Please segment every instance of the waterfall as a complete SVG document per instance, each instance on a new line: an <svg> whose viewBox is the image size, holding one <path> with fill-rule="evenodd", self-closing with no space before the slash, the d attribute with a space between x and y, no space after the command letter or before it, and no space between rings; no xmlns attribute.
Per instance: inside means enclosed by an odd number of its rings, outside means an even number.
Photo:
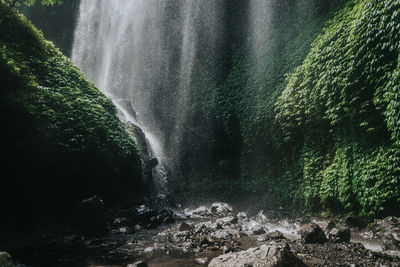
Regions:
<svg viewBox="0 0 400 267"><path fill-rule="evenodd" d="M130 122L141 128L148 142L150 154L158 159L159 165L154 171L154 177L157 181L159 191L165 190L168 179L167 173L173 172L178 164L181 148L181 140L186 128L191 126L186 114L190 108L192 96L197 88L206 88L216 76L214 60L222 44L219 36L222 5L223 1L201 0L82 0L75 32L72 53L72 60L102 92L111 98L119 110L120 118Z"/></svg>

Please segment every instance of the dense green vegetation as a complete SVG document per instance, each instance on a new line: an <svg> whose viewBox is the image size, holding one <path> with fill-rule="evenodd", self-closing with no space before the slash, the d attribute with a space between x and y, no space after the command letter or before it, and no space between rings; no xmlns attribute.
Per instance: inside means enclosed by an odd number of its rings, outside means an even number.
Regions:
<svg viewBox="0 0 400 267"><path fill-rule="evenodd" d="M295 152L299 155L298 164L302 171L294 181L298 186L295 198L312 208L346 209L350 211L359 211L363 216L374 217L393 212L399 212L400 196L399 104L398 100L399 94L400 18L400 1L367 1L350 1L328 25L323 34L316 39L306 60L288 78L288 85L276 104L277 120L282 130L285 145L302 144Z"/></svg>
<svg viewBox="0 0 400 267"><path fill-rule="evenodd" d="M116 109L110 100L101 93L51 42L45 40L40 32L23 16L3 3L0 3L0 81L1 85L0 102L2 129L2 183L1 202L6 204L4 215L22 214L29 211L33 213L49 209L64 213L64 209L77 201L95 194L102 196L111 204L122 200L138 201L142 195L141 188L141 170L136 145L126 132L116 116Z"/></svg>
<svg viewBox="0 0 400 267"><path fill-rule="evenodd" d="M21 5L26 5L30 6L35 4L36 2L36 0L2 0L2 1L11 7L15 7ZM63 0L41 0L41 4L48 6L53 6L51 5L57 4L59 5L63 3Z"/></svg>
<svg viewBox="0 0 400 267"><path fill-rule="evenodd" d="M322 4L318 1L271 1L271 25L266 29L271 31L265 42L254 48L252 40L244 40L244 42L235 44L228 73L217 87L210 87L203 97L196 99L193 105L197 110L192 111L192 120L203 122L193 132L197 133L196 140L203 141L201 152L211 155L209 160L196 172L184 176L184 188L191 187L190 192L195 192L201 196L217 196L226 200L233 201L237 200L242 201L251 197L261 205L266 202L273 207L280 205L280 197L288 195L291 190L291 184L287 187L276 187L276 180L281 174L283 166L277 154L280 150L276 145L280 142L279 129L275 122L275 102L286 86L285 75L295 69L305 58L313 41L322 30L325 23L341 5L342 1L330 1ZM239 35L247 34L245 25ZM255 56L251 54L255 48L259 51ZM259 201L261 195L266 201ZM204 130L204 124L209 127ZM239 18L240 14L234 14Z"/></svg>
<svg viewBox="0 0 400 267"><path fill-rule="evenodd" d="M263 199L262 203L272 208L282 206L292 210L311 212L324 211L339 212L353 212L369 218L399 213L400 195L400 120L399 89L400 1L380 1L358 0L354 1L331 1L323 4L319 1L272 1L273 15L272 36L262 49L260 58L252 58L248 52L251 48L245 45L235 51L230 70L223 82L200 99L201 105L193 114L193 119L204 121L213 126L206 130L193 129L201 139L207 140L212 155L211 160L200 171L186 175L183 188L189 188L199 196L213 196L232 201L242 201L250 198ZM215 132L212 140L207 134L211 131Z"/></svg>

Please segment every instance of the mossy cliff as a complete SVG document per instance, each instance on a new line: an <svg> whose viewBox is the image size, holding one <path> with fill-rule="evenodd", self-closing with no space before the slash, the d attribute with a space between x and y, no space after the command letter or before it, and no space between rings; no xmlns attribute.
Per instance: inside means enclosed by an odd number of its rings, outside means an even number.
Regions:
<svg viewBox="0 0 400 267"><path fill-rule="evenodd" d="M296 162L301 171L296 175L291 172L292 183L296 184L296 192L294 199L299 200L309 208L354 211L371 218L392 213L399 214L400 194L400 107L399 103L400 61L400 1L387 0L383 1L357 0L348 2L335 18L329 22L323 33L314 41L311 50L303 64L288 76L288 85L276 103L276 119L282 131L282 146L288 151L295 151L297 156L292 161L291 165Z"/></svg>
<svg viewBox="0 0 400 267"><path fill-rule="evenodd" d="M0 198L6 209L1 215L23 214L30 211L35 214L43 211L61 213L80 199L96 194L105 198L108 203L119 203L123 201L136 202L142 198L140 161L135 143L126 132L116 115L116 108L77 68L22 15L0 2L0 109L2 136L1 141L1 157L2 173Z"/></svg>
<svg viewBox="0 0 400 267"><path fill-rule="evenodd" d="M291 211L313 212L328 211L339 213L356 213L368 218L400 213L400 107L399 103L400 1L387 0L383 1L364 0L344 1L304 1L272 1L272 14L276 14L270 40L263 49L263 57L253 62L247 55L245 47L237 49L229 72L225 80L201 99L197 115L202 114L201 119L214 127L203 131L197 130L199 137L207 140L213 156L204 171L185 176L185 185L202 197L208 194L223 199L242 202L252 198L259 203L274 208L281 206ZM212 139L208 135L209 131L214 133Z"/></svg>

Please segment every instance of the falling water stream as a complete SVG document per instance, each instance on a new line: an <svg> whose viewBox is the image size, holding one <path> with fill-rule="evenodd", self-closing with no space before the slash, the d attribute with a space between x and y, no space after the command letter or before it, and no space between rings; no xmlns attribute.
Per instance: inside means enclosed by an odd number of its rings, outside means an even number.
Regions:
<svg viewBox="0 0 400 267"><path fill-rule="evenodd" d="M193 91L202 81L195 73L204 72L203 69L212 70L214 63L209 60L216 56L218 45L218 30L221 24L220 20L223 1L203 0L186 1L182 0L112 0L82 0L75 32L72 54L72 59L98 88L111 98L119 110L121 120L129 121L141 129L146 137L151 156L157 158L159 163L154 175L159 184L166 184L166 174L174 169L180 150L180 146L183 130L187 125L186 111ZM205 54L209 57L205 63L198 57ZM214 74L209 74L207 80L211 79Z"/></svg>

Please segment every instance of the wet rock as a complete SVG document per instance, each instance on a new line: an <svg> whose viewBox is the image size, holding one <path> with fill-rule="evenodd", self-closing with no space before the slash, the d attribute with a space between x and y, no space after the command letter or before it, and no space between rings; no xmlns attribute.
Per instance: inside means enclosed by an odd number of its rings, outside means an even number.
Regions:
<svg viewBox="0 0 400 267"><path fill-rule="evenodd" d="M336 223L334 221L330 220L327 225L326 229L329 233L336 225Z"/></svg>
<svg viewBox="0 0 400 267"><path fill-rule="evenodd" d="M13 261L11 255L6 252L0 252L0 267L15 267L15 265Z"/></svg>
<svg viewBox="0 0 400 267"><path fill-rule="evenodd" d="M107 233L107 228L105 212L105 206L103 201L100 197L94 196L90 198L82 201L81 201L76 208L76 210L72 219L76 229L83 235L92 237L96 236L103 236Z"/></svg>
<svg viewBox="0 0 400 267"><path fill-rule="evenodd" d="M305 225L300 231L302 241L309 244L320 243L326 243L328 240L325 234L319 225L318 225L314 223L310 223L310 224Z"/></svg>
<svg viewBox="0 0 400 267"><path fill-rule="evenodd" d="M167 224L172 223L176 222L175 221L173 214L174 215L172 211L168 209L162 209L157 216L158 221L163 224Z"/></svg>
<svg viewBox="0 0 400 267"><path fill-rule="evenodd" d="M128 225L128 219L123 217L121 218L115 218L112 222L112 227L124 227Z"/></svg>
<svg viewBox="0 0 400 267"><path fill-rule="evenodd" d="M179 232L174 234L173 237L174 242L183 242L190 238L192 235L190 231L181 231Z"/></svg>
<svg viewBox="0 0 400 267"><path fill-rule="evenodd" d="M279 231L275 231L268 233L268 235L270 239L279 240L285 239L284 234Z"/></svg>
<svg viewBox="0 0 400 267"><path fill-rule="evenodd" d="M154 253L155 252L155 248L153 247L149 247L145 249L144 252L147 253Z"/></svg>
<svg viewBox="0 0 400 267"><path fill-rule="evenodd" d="M200 207L192 211L192 215L195 217L206 217L211 215L210 211L205 207L203 206L201 207Z"/></svg>
<svg viewBox="0 0 400 267"><path fill-rule="evenodd" d="M223 230L218 230L212 233L211 236L218 239L228 240L232 240L234 238L238 238L239 236L239 235L238 231L231 229L221 229Z"/></svg>
<svg viewBox="0 0 400 267"><path fill-rule="evenodd" d="M264 245L255 248L251 248L245 251L225 254L213 259L208 266L211 267L221 267L244 266L252 266L275 267L282 266L301 267L305 267L306 265L294 255L291 252L289 247L284 245Z"/></svg>
<svg viewBox="0 0 400 267"><path fill-rule="evenodd" d="M238 222L238 218L235 216L228 216L226 217L220 218L215 221L215 227L216 229L220 229L226 226L229 227L232 225L237 224Z"/></svg>
<svg viewBox="0 0 400 267"><path fill-rule="evenodd" d="M239 220L244 220L248 219L248 215L244 212L240 212L236 215Z"/></svg>
<svg viewBox="0 0 400 267"><path fill-rule="evenodd" d="M194 259L196 263L204 265L208 263L208 258L196 258Z"/></svg>
<svg viewBox="0 0 400 267"><path fill-rule="evenodd" d="M225 216L229 215L232 211L232 207L229 204L225 203L213 203L211 206L211 211L214 215L221 216Z"/></svg>
<svg viewBox="0 0 400 267"><path fill-rule="evenodd" d="M202 223L196 226L195 229L195 234L203 234L201 235L207 234L212 232L213 230L211 229L213 225L211 222L205 222L207 223ZM219 227L215 226L215 229L219 229L218 228ZM219 228L220 229L223 229L221 228L223 227Z"/></svg>
<svg viewBox="0 0 400 267"><path fill-rule="evenodd" d="M120 233L127 234L132 234L134 233L134 229L133 229L129 227L121 227L118 229Z"/></svg>
<svg viewBox="0 0 400 267"><path fill-rule="evenodd" d="M382 245L383 250L394 250L399 251L400 249L400 242L395 240L389 240L391 241L385 240L383 246Z"/></svg>
<svg viewBox="0 0 400 267"><path fill-rule="evenodd" d="M128 264L127 267L148 267L148 264L146 262L142 261L137 261L139 262L136 262L132 264Z"/></svg>
<svg viewBox="0 0 400 267"><path fill-rule="evenodd" d="M236 252L236 249L232 247L228 246L224 246L223 249L222 248L224 254L235 252Z"/></svg>
<svg viewBox="0 0 400 267"><path fill-rule="evenodd" d="M181 223L181 224L179 228L179 231L192 231L194 228L194 226L185 222Z"/></svg>
<svg viewBox="0 0 400 267"><path fill-rule="evenodd" d="M345 218L344 222L348 227L362 229L366 227L367 225L364 220L360 217L354 215L350 215Z"/></svg>
<svg viewBox="0 0 400 267"><path fill-rule="evenodd" d="M263 211L261 210L256 216L256 220L259 222L263 223L267 222L267 218Z"/></svg>
<svg viewBox="0 0 400 267"><path fill-rule="evenodd" d="M252 232L258 229L260 229L261 226L262 228L261 224L256 221L251 219L252 220L247 221L244 223L242 225L245 231L247 231L251 233Z"/></svg>
<svg viewBox="0 0 400 267"><path fill-rule="evenodd" d="M214 245L215 242L216 241L208 237L203 237L205 238L202 238L200 242L200 246L203 248L206 248L210 246Z"/></svg>
<svg viewBox="0 0 400 267"><path fill-rule="evenodd" d="M155 168L158 164L158 159L156 158L153 158L149 159L146 165L146 168L151 170L151 169Z"/></svg>
<svg viewBox="0 0 400 267"><path fill-rule="evenodd" d="M395 217L390 216L392 217L386 217L385 219L377 220L373 226L372 229L374 231L374 235L382 239L388 239L393 240L400 241L400 225L399 220Z"/></svg>
<svg viewBox="0 0 400 267"><path fill-rule="evenodd" d="M271 238L267 235L260 235L262 236L258 236L256 240L258 243L262 243L266 242Z"/></svg>
<svg viewBox="0 0 400 267"><path fill-rule="evenodd" d="M252 232L254 235L261 235L266 233L265 229L261 226L258 226L254 228Z"/></svg>
<svg viewBox="0 0 400 267"><path fill-rule="evenodd" d="M334 243L346 243L350 242L350 229L347 227L338 227L340 228L335 228L330 231L329 236L329 240Z"/></svg>

